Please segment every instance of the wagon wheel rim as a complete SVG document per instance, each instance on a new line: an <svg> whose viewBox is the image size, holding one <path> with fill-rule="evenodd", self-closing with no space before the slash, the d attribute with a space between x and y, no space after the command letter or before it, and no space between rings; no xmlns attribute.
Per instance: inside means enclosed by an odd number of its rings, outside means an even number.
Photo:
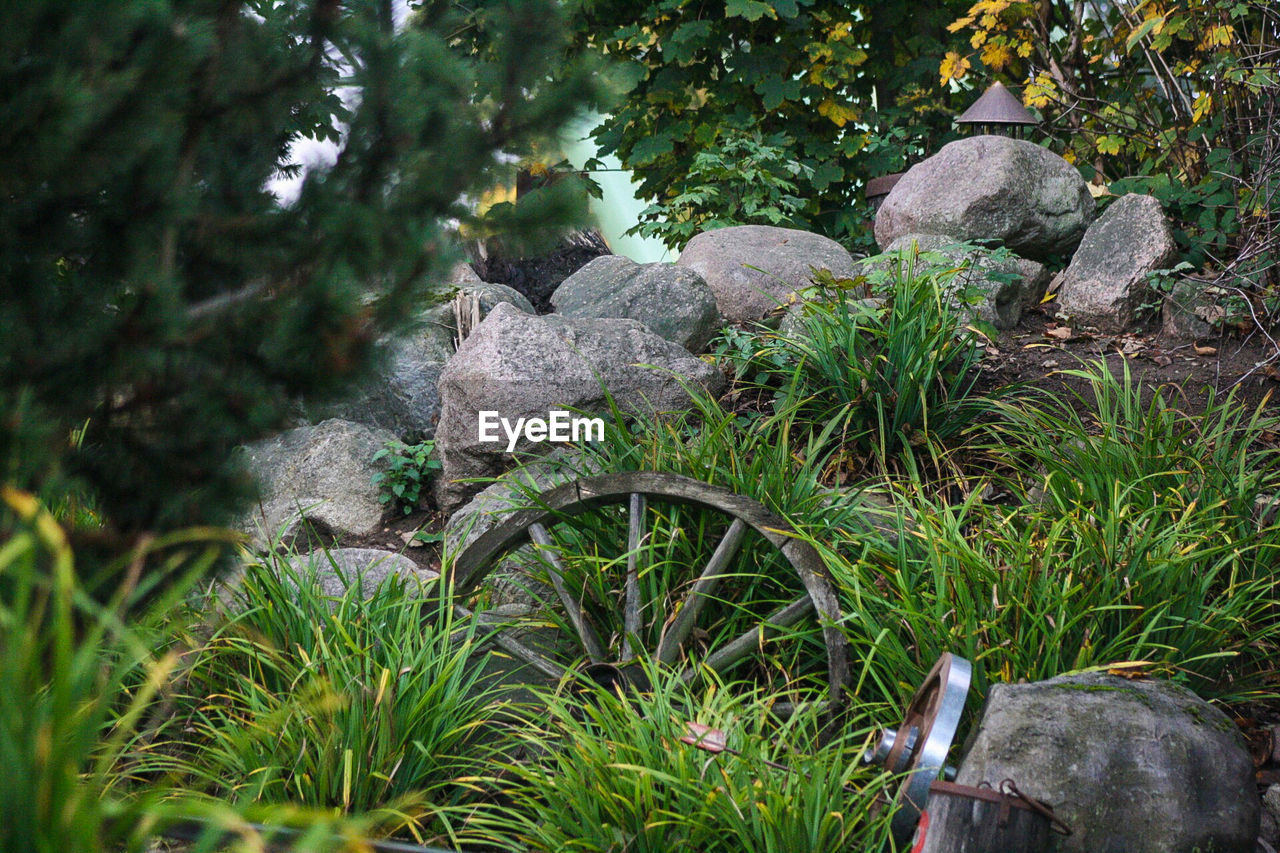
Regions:
<svg viewBox="0 0 1280 853"><path fill-rule="evenodd" d="M827 654L828 716L834 717L847 707L850 682L847 640L838 628L842 612L828 571L818 551L800 538L792 527L755 500L692 478L666 473L641 471L580 478L532 496L531 505L510 513L467 546L455 559L448 573L456 596L463 597L475 590L501 558L528 542L540 547L539 558L548 566L555 594L590 665L612 663L578 603L558 579L564 574L551 543L547 527L596 508L621 504L627 506L627 565L624 579L622 644L624 659L635 651L639 622L637 561L646 508L652 500L717 512L733 520L665 627L652 654L656 663L674 664L706 604L713 602L716 589L747 533L754 531L780 553L805 588L803 595L759 620L756 626L708 653L700 665L721 674L753 654L761 641L816 614ZM563 677L565 670L499 629L492 640L512 656L554 678ZM697 677L698 667L687 667L680 676L687 681Z"/></svg>

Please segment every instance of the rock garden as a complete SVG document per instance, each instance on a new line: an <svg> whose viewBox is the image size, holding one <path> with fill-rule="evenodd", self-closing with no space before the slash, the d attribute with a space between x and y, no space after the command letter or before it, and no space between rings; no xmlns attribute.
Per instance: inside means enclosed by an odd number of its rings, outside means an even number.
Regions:
<svg viewBox="0 0 1280 853"><path fill-rule="evenodd" d="M1190 200L1153 183L1102 179L1103 156L1131 143L1095 123L1121 120L1029 64L1023 98L998 85L982 97L1030 118L965 118L917 146L823 96L864 62L884 62L856 26L873 12L820 22L806 67L754 85L791 132L689 127L652 116L653 103L679 117L728 97L719 87L735 62L770 62L772 39L733 37L753 50L694 58L717 22L668 33L669 15L629 30L631 12L602 3L591 19L560 30L561 4L514 4L494 18L446 5L365 19L316 9L304 36L279 10L202 22L197 44L156 11L184 48L210 51L183 88L209 99L157 158L176 168L172 194L110 215L78 203L64 217L18 210L28 234L59 221L82 242L57 243L35 267L0 245L25 309L0 308L16 372L36 379L0 387L0 750L10 765L1 848L16 850L869 851L872 853L1272 853L1280 846L1280 411L1275 277L1278 156L1265 134L1246 135L1255 172L1238 174L1242 215L1191 226ZM556 50L640 52L629 61L647 70L597 131L653 200L633 230L664 239L675 261L634 259L590 227L570 229L579 172L524 160L514 195L535 196L534 211L484 196L486 176L574 114L541 86L589 97L592 65L558 67ZM342 119L341 154L293 202L232 202L237 157L185 142L222 119L211 93L232 64L236 104L263 105L330 51L351 57L362 98L318 111ZM994 73L1037 61L1024 5L984 0L936 29L966 38L933 45L928 83L969 93L973 63ZM1160 83L1158 42L1190 0L1105 25L1058 21L1081 51L1144 52ZM156 207L195 213L138 250L91 241ZM72 314L83 276L105 264L114 283L74 335L39 331ZM742 26L813 26L801 3L723 3ZM1187 105L1174 160L1190 175L1213 98ZM917 88L876 109L906 128L934 120ZM902 167L835 200L840 162ZM1091 133L1092 162L1059 137L1022 138L1008 126L1039 124ZM1268 92L1271 117L1280 87L1242 59L1217 79ZM828 162L809 156L806 113L841 129ZM116 198L115 182L88 193L32 162L58 198ZM1236 46L1245 24L1201 32L1184 53ZM280 139L331 135L290 106ZM694 66L720 70L676 98L661 87ZM245 46L290 31L278 67ZM112 180L140 192L155 182L122 167ZM667 158L700 139L705 149L679 169ZM271 239L238 230L256 216L272 219ZM1275 16L1246 2L1222 21Z"/></svg>
<svg viewBox="0 0 1280 853"><path fill-rule="evenodd" d="M996 135L955 141L905 174L878 210L875 233L886 251L861 259L814 232L769 226L734 226L698 233L675 262L641 264L606 253L566 275L539 314L522 294L456 268L451 299L421 313L420 330L394 345L384 373L331 416L245 449L266 487L259 513L247 522L264 554L246 578L250 596L281 572L342 609L453 581L456 611L445 623L468 636L466 701L455 698L457 756L478 780L450 793L449 809L415 812L403 824L485 844L510 832L541 850L582 838L647 837L637 820L655 807L692 839L720 824L702 812L737 786L678 743L685 720L726 730L740 761L774 761L784 740L798 769L766 772L781 827L805 828L818 845L892 845L894 826L842 805L839 823L807 823L797 804L894 797L895 783L855 759L872 729L890 724L939 654L954 653L975 667L957 785L997 785L1008 778L1072 829L1052 850L1249 850L1275 830L1255 779L1280 778L1269 750L1280 716L1263 700L1275 630L1277 535L1272 505L1280 492L1268 375L1235 369L1222 379L1219 350L1247 345L1192 336L1151 309L1151 276L1177 262L1170 226L1153 197L1125 194L1100 213L1080 174L1042 147ZM515 432L486 437L481 412L514 425L557 411L601 420L600 434L562 442ZM768 533L772 524L810 549L819 584ZM831 607L797 620L782 616L787 600L821 601ZM203 738L222 738L227 720L200 718ZM735 532L757 510L770 519Z"/></svg>

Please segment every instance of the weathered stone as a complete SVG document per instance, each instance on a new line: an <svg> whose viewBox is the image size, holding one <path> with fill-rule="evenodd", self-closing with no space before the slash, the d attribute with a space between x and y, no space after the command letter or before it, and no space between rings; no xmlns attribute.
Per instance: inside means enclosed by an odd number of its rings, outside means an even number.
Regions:
<svg viewBox="0 0 1280 853"><path fill-rule="evenodd" d="M454 265L451 270L448 280L449 284L460 287L464 286L484 283L480 276L474 270L469 263L462 261Z"/></svg>
<svg viewBox="0 0 1280 853"><path fill-rule="evenodd" d="M1027 300L1026 291L1037 286L1025 284L1024 274L1029 271L1043 275L1043 265L1014 256L999 262L986 250L970 250L960 247L953 238L941 235L909 234L901 237L889 244L884 254L901 254L904 258L914 251L918 253L914 262L915 273L919 274L962 268L947 283L947 295L952 308L1001 329L1011 328L1016 325ZM940 255L944 263L938 264L930 261L928 255Z"/></svg>
<svg viewBox="0 0 1280 853"><path fill-rule="evenodd" d="M564 316L594 318L625 318L642 322L658 335L695 353L701 352L720 326L721 321L714 294L699 274L691 269L668 263L638 264L620 255L607 255L596 258L565 280L551 296L552 307Z"/></svg>
<svg viewBox="0 0 1280 853"><path fill-rule="evenodd" d="M1057 155L1030 142L999 136L981 135L950 142L937 153L912 167L896 184L876 214L875 229L876 242L884 248L906 234L938 234L961 240L998 240L1019 255L1039 261L1070 252L1080 240L1094 214L1094 201L1079 171Z"/></svg>
<svg viewBox="0 0 1280 853"><path fill-rule="evenodd" d="M1055 836L1054 853L1188 853L1211 850L1221 853L1252 853L1259 826L1259 802L1254 789L1252 761L1232 720L1185 689L1168 683L1130 680L1099 674L1064 676L1032 684L994 684L990 690L984 714L960 765L957 782L968 785L1012 779L1024 793L1049 803L1074 832L1070 837Z"/></svg>
<svg viewBox="0 0 1280 853"><path fill-rule="evenodd" d="M854 271L852 256L834 240L808 232L771 226L750 225L728 227L697 234L686 246L676 264L699 273L714 293L721 315L730 323L760 321L777 307L786 304L789 294L812 286L812 269L828 270L837 278L851 277Z"/></svg>
<svg viewBox="0 0 1280 853"><path fill-rule="evenodd" d="M305 522L321 536L363 536L377 531L384 513L371 477L386 466L373 462L373 455L396 437L393 433L338 419L329 419L319 424L293 429L245 448L247 468L259 478L262 491L260 509L241 521L240 527L251 534L259 547L277 537L286 542L298 537Z"/></svg>
<svg viewBox="0 0 1280 853"><path fill-rule="evenodd" d="M359 584L365 597L370 597L378 586L389 577L396 576L403 580L407 591L414 593L420 584L438 577L438 573L418 567L414 561L402 554L378 549L356 548L337 548L320 550L290 558L290 565L301 578L314 579L325 596L342 597L349 584Z"/></svg>
<svg viewBox="0 0 1280 853"><path fill-rule="evenodd" d="M436 439L443 468L436 493L439 506L451 511L481 487L459 479L496 476L515 463L505 441L480 441L478 412L491 411L515 424L519 418L547 418L552 409L607 413L609 395L623 413L658 412L685 409L691 400L682 383L716 392L723 386L724 378L714 366L691 355L687 350L661 338L634 320L567 318L559 315L531 316L505 304L498 306L476 329L447 364L440 381L442 412ZM546 452L550 446L521 437L513 450L520 454Z"/></svg>
<svg viewBox="0 0 1280 853"><path fill-rule="evenodd" d="M1048 269L1044 264L1027 258L1016 257L1011 260L1019 277L1020 288L1022 295L1022 312L1025 313L1041 304L1051 281L1051 276Z"/></svg>
<svg viewBox="0 0 1280 853"><path fill-rule="evenodd" d="M1137 310L1150 295L1147 277L1151 272L1169 267L1176 257L1177 247L1158 200L1150 196L1129 193L1113 203L1087 231L1069 265L1056 280L1058 312L1074 323L1082 323L1109 332L1123 331L1132 325Z"/></svg>
<svg viewBox="0 0 1280 853"><path fill-rule="evenodd" d="M1162 332L1166 337L1182 340L1199 340L1214 335L1214 322L1221 322L1227 314L1217 301L1220 290L1191 277L1183 277L1175 280L1162 305Z"/></svg>
<svg viewBox="0 0 1280 853"><path fill-rule="evenodd" d="M504 285L482 282L476 277L474 282L465 284L441 298L440 302L422 312L411 330L399 338L385 342L384 367L350 399L321 409L319 417L335 417L391 431L404 441L412 443L432 438L440 415L438 382L445 363L453 353L457 330L452 299L457 293L477 296L480 317L486 316L496 305L507 302L524 311L533 313L532 304L518 292Z"/></svg>
<svg viewBox="0 0 1280 853"><path fill-rule="evenodd" d="M1261 799L1262 806L1259 838L1273 849L1280 844L1280 784L1273 784L1267 788Z"/></svg>

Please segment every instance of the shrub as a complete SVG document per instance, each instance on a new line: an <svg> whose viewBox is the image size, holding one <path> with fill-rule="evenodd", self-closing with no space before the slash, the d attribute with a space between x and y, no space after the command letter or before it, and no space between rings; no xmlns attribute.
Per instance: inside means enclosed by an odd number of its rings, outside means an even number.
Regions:
<svg viewBox="0 0 1280 853"><path fill-rule="evenodd" d="M669 248L680 249L697 233L731 225L760 224L803 228L804 199L797 197L797 180L810 178L813 170L791 159L787 149L791 141L781 134L765 139L758 132L750 134L730 132L715 145L696 154L684 181L684 190L645 209L640 215L642 221L627 232L660 238Z"/></svg>
<svg viewBox="0 0 1280 853"><path fill-rule="evenodd" d="M387 459L387 469L372 475L372 484L379 489L379 501L384 504L392 504L402 509L404 514L409 514L417 508L431 474L441 469L441 462L431 456L434 449L434 441L427 441L412 445L407 445L397 440L388 443L373 455L373 462Z"/></svg>
<svg viewBox="0 0 1280 853"><path fill-rule="evenodd" d="M1280 636L1280 587L1273 571L1280 558L1280 525L1259 526L1254 499L1274 493L1280 480L1275 451L1254 446L1275 423L1258 412L1249 414L1231 399L1210 403L1204 415L1190 416L1170 407L1158 392L1147 405L1126 372L1119 380L1102 367L1077 373L1091 381L1096 402L1087 421L1065 401L1001 404L1002 422L984 429L1001 440L991 450L1006 468L998 480L1026 501L1012 508L980 503L981 483L965 502L952 507L912 484L897 490L894 506L885 518L890 535L842 535L823 546L844 592L851 634L880 674L880 690L897 695L942 651L955 651L976 661L975 683L981 692L992 681L1036 680L1075 670L1137 660L1214 698L1240 698L1261 690Z"/></svg>

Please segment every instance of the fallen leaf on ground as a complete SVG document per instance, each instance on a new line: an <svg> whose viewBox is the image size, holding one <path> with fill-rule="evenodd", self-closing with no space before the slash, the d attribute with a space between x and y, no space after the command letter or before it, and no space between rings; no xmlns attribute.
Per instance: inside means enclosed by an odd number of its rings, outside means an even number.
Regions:
<svg viewBox="0 0 1280 853"><path fill-rule="evenodd" d="M1060 340L1067 340L1071 338L1072 334L1072 328L1064 326L1060 326L1055 328L1045 330L1045 335Z"/></svg>
<svg viewBox="0 0 1280 853"><path fill-rule="evenodd" d="M1216 355L1218 351L1216 347L1195 345L1194 349L1197 355L1204 356L1209 356Z"/></svg>
<svg viewBox="0 0 1280 853"><path fill-rule="evenodd" d="M727 736L723 731L690 721L686 723L686 734L680 738L681 742L688 744L712 753L725 752L727 745Z"/></svg>

